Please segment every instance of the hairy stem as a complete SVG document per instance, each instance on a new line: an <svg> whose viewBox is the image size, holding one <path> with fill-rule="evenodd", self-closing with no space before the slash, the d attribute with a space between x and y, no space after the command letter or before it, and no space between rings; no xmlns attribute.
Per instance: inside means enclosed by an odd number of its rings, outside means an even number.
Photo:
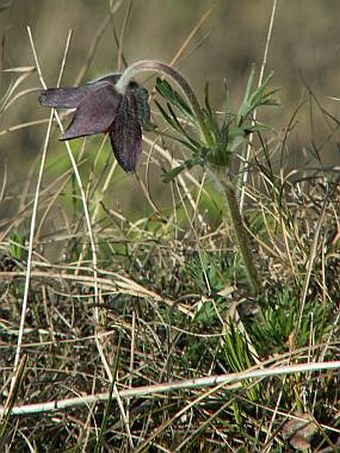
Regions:
<svg viewBox="0 0 340 453"><path fill-rule="evenodd" d="M222 183L226 197L231 219L233 226L236 238L244 263L250 285L255 296L259 294L261 290L258 274L254 263L249 236L244 225L240 212L239 206L236 197L236 192L230 181L225 181L225 177Z"/></svg>

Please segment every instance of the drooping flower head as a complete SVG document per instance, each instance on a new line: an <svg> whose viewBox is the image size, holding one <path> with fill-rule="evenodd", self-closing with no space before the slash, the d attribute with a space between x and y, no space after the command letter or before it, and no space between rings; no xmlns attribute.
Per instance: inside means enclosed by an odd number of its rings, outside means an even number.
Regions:
<svg viewBox="0 0 340 453"><path fill-rule="evenodd" d="M76 108L75 115L60 140L67 140L99 133L109 133L114 154L120 166L127 172L135 172L142 149L142 127L150 122L150 111L148 103L148 91L134 81L130 82L123 94L116 90L115 86L121 76L119 72L99 78L80 87L62 88L50 88L41 92L39 102L44 106L56 108Z"/></svg>

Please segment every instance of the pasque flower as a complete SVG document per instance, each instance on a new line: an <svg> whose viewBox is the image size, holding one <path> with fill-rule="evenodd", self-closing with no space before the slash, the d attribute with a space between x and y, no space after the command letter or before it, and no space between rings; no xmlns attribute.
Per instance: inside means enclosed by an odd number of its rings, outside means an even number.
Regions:
<svg viewBox="0 0 340 453"><path fill-rule="evenodd" d="M116 73L105 76L79 87L61 88L50 88L41 92L38 100L42 105L55 108L75 108L76 110L72 120L68 127L61 137L61 140L67 140L99 133L109 133L114 154L121 167L127 172L135 172L142 149L142 127L149 123L150 117L150 111L148 103L148 91L134 81L129 81L123 92L116 89L116 85L122 74Z"/></svg>
<svg viewBox="0 0 340 453"><path fill-rule="evenodd" d="M221 127L209 104L207 89L206 94L205 109L202 109L198 100L188 81L176 70L165 63L153 60L142 60L132 64L121 74L111 74L77 88L54 88L43 91L39 98L40 104L51 107L75 108L76 112L69 126L60 139L65 140L103 132L109 133L114 153L118 162L126 172L135 172L142 147L142 136L141 127L149 123L150 115L147 90L134 81L135 76L141 72L152 71L171 78L181 89L188 104L185 109L186 113L190 112L192 123L198 134L194 141L190 140L184 130L174 117L174 109L164 115L172 127L184 133L184 139L180 141L196 153L191 160L174 169L171 176L176 176L181 171L194 165L205 163L209 165L218 183L224 190L239 249L243 257L248 278L255 295L259 294L261 287L254 262L247 232L237 202L236 192L228 173L229 154L232 150L230 142L246 135L244 123L258 106L272 104L271 93L264 93L271 78L270 76L254 91L250 91L254 78L254 72L250 76L247 89L248 94L239 111L236 127L231 127L228 115ZM175 99L178 107L179 98L169 87L163 92L170 108ZM179 105L183 110L183 102L179 101Z"/></svg>

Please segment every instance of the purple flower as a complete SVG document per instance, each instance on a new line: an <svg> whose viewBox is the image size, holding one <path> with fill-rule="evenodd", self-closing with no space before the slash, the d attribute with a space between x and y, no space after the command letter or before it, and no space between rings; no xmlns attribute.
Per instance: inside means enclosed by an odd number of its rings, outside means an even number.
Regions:
<svg viewBox="0 0 340 453"><path fill-rule="evenodd" d="M98 79L79 87L63 88L52 88L42 91L39 97L39 102L44 106L56 108L76 108L75 115L60 140L68 140L84 136L100 133L109 133L112 147L116 158L121 167L127 172L135 172L142 149L142 132L141 127L149 123L150 117L150 111L148 103L148 91L132 80L123 95L116 90L115 85L122 74L116 73Z"/></svg>

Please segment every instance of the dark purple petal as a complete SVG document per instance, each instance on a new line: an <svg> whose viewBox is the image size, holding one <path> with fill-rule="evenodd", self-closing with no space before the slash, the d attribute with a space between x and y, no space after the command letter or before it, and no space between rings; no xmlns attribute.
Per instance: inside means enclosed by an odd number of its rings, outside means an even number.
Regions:
<svg viewBox="0 0 340 453"><path fill-rule="evenodd" d="M82 102L89 91L89 87L85 86L70 88L52 88L42 91L38 99L43 106L65 108L76 108Z"/></svg>
<svg viewBox="0 0 340 453"><path fill-rule="evenodd" d="M137 114L137 104L136 99L133 93L127 93L123 98L115 120L109 132L112 146L116 158L121 167L127 172L135 172L137 167L138 161L142 151L142 133Z"/></svg>
<svg viewBox="0 0 340 453"><path fill-rule="evenodd" d="M149 94L147 90L136 82L132 80L129 84L128 88L128 92L131 91L134 93L137 103L137 114L139 122L142 127L150 122L150 110L148 102ZM88 85L96 84L102 82L106 82L110 83L114 86L120 78L122 74L120 73L111 73L113 74L106 75L88 83Z"/></svg>
<svg viewBox="0 0 340 453"><path fill-rule="evenodd" d="M147 90L143 87L134 82L132 82L130 84L134 83L135 85L132 89L136 98L137 106L137 115L139 123L142 127L150 123L150 109L148 101L149 97L149 94Z"/></svg>
<svg viewBox="0 0 340 453"><path fill-rule="evenodd" d="M98 133L106 133L116 118L116 114L122 100L123 96L117 92L112 84L103 82L92 86L88 85L88 90L85 97L77 108L76 112L69 126L61 138L61 140L65 140Z"/></svg>
<svg viewBox="0 0 340 453"><path fill-rule="evenodd" d="M52 88L42 91L38 99L40 103L44 106L60 108L77 108L80 104L90 92L95 91L103 87L108 85L114 86L119 79L121 75L120 73L116 73L108 75L87 83L86 85L78 87L60 88Z"/></svg>

